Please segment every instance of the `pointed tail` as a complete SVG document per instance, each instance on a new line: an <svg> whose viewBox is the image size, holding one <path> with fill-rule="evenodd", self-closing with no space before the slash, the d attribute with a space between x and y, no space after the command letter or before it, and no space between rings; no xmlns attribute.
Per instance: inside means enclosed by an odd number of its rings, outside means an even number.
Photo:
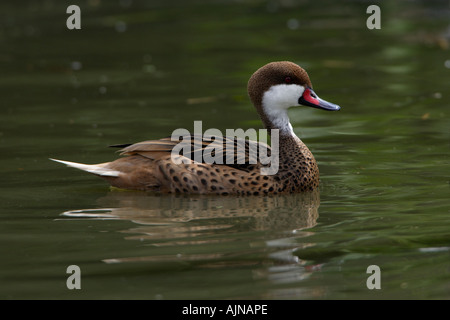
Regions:
<svg viewBox="0 0 450 320"><path fill-rule="evenodd" d="M107 163L98 164L90 165L72 162L60 160L49 158L50 160L64 164L70 167L76 168L96 175L102 176L115 177L119 177L120 173L119 171L114 170L107 168Z"/></svg>

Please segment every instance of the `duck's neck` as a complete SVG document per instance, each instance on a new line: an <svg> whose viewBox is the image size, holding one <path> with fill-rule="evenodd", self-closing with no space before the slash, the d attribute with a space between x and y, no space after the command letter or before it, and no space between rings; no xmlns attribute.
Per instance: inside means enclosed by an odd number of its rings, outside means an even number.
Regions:
<svg viewBox="0 0 450 320"><path fill-rule="evenodd" d="M296 137L289 119L288 115L287 110L282 109L278 110L271 110L265 113L265 118L262 119L264 126L268 129L278 129L280 136L289 136Z"/></svg>
<svg viewBox="0 0 450 320"><path fill-rule="evenodd" d="M290 137L294 138L299 139L295 134L288 115L287 108L273 108L269 105L265 104L263 100L260 105L257 109L261 119L264 126L267 130L275 129L279 129L279 137Z"/></svg>
<svg viewBox="0 0 450 320"><path fill-rule="evenodd" d="M279 153L281 158L288 159L292 159L292 161L297 161L300 153L304 157L312 157L311 153L307 147L295 133L289 119L287 108L274 108L270 105L265 105L263 100L261 101L260 108L257 108L264 126L267 130L278 129L279 137Z"/></svg>

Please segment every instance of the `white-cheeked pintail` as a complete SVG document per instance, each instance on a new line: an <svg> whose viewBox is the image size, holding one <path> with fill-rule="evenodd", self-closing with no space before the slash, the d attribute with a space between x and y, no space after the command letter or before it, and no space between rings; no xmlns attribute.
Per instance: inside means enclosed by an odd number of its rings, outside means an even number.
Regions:
<svg viewBox="0 0 450 320"><path fill-rule="evenodd" d="M184 160L180 163L172 160L172 150L182 139L176 140L169 138L141 142L129 145L121 145L121 154L126 156L111 162L89 165L52 159L68 166L83 170L103 178L113 186L118 188L161 192L165 193L258 195L301 192L316 189L319 184L319 170L314 156L303 142L295 134L288 118L288 108L302 105L332 111L340 110L340 107L319 98L313 90L311 82L306 71L296 64L286 61L268 63L256 71L248 81L248 93L266 129L278 129L278 171L274 174L263 174L261 168L267 165L257 161L250 161L249 149L253 146L264 147L271 153L270 147L262 143L230 137L225 137L222 144L223 148L222 153L226 153L226 142L232 142L235 146L239 143L244 143L245 147L244 161L216 163L200 163L194 159L195 149L189 154L179 155ZM200 151L205 150L214 139L192 135L182 138L184 142L188 141ZM232 155L235 160L240 156ZM215 153L221 148L216 148Z"/></svg>

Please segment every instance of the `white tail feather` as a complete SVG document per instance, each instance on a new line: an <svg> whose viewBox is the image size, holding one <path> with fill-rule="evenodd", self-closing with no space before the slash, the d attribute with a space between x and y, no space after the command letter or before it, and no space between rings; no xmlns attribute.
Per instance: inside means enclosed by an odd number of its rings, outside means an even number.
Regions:
<svg viewBox="0 0 450 320"><path fill-rule="evenodd" d="M90 165L72 162L59 160L50 158L50 160L58 162L66 165L69 167L71 167L79 169L96 175L103 176L118 177L120 174L120 172L115 170L110 169L106 167L105 168L106 163L102 164L98 164Z"/></svg>

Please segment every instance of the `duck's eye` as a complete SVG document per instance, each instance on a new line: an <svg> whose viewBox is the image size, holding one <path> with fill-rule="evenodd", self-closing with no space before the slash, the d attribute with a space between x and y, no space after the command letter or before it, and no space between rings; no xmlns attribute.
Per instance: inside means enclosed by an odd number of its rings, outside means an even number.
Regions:
<svg viewBox="0 0 450 320"><path fill-rule="evenodd" d="M286 76L284 80L285 83L287 84L292 83L292 78L290 76Z"/></svg>

